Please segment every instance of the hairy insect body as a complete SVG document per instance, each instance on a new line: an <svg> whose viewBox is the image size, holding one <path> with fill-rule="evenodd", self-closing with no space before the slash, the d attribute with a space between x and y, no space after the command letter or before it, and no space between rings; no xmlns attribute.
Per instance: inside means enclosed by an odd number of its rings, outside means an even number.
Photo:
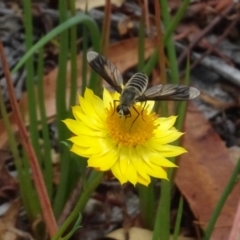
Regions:
<svg viewBox="0 0 240 240"><path fill-rule="evenodd" d="M131 116L130 109L137 101L137 100L145 91L147 87L148 83L148 78L145 74L141 73L137 73L133 75L133 76L128 82L123 89L122 93L120 97L120 103L117 108L117 111L120 116Z"/></svg>

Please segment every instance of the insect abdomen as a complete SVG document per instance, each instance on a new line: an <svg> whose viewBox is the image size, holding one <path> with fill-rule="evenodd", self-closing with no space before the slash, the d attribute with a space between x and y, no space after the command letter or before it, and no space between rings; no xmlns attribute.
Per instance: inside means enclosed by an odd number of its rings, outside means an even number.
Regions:
<svg viewBox="0 0 240 240"><path fill-rule="evenodd" d="M148 84L148 78L146 74L142 73L135 73L130 79L125 86L125 88L131 87L137 90L138 92L139 90L139 95L140 95L144 92L145 92L146 89Z"/></svg>

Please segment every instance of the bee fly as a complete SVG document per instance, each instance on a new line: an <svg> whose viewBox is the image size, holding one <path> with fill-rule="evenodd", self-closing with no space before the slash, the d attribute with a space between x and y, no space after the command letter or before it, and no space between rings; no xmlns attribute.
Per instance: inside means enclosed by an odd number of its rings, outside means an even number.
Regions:
<svg viewBox="0 0 240 240"><path fill-rule="evenodd" d="M183 85L173 84L162 84L151 87L147 89L148 83L148 78L146 74L142 73L135 73L130 79L124 87L122 87L123 83L123 79L121 73L113 63L103 56L93 51L89 51L87 54L87 60L90 66L110 85L118 92L121 94L119 104L116 109L120 117L124 116L127 117L131 117L130 107L132 107L138 114L132 124L135 122L139 115L139 114L134 105L137 102L144 102L150 100L156 101L161 100L169 100L182 101L192 99L197 97L200 93L198 89L191 87Z"/></svg>

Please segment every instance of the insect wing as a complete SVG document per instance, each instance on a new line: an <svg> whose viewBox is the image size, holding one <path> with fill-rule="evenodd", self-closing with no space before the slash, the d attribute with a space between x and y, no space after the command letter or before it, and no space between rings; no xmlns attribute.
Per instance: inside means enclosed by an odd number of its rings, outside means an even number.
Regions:
<svg viewBox="0 0 240 240"><path fill-rule="evenodd" d="M98 53L93 51L89 51L87 54L87 60L89 64L103 79L117 91L120 93L121 93L122 89L121 85L123 84L123 80L122 76L120 72L114 64L106 58Z"/></svg>
<svg viewBox="0 0 240 240"><path fill-rule="evenodd" d="M197 97L200 93L200 91L196 88L183 85L171 84L164 84L166 85L161 84L150 88L145 91L143 95L139 97L137 101L157 100L171 100L180 101L189 100Z"/></svg>

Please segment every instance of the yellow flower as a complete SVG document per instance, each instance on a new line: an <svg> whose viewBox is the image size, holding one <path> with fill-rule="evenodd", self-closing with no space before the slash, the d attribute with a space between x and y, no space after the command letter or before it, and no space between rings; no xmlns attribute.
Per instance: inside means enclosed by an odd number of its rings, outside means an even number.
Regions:
<svg viewBox="0 0 240 240"><path fill-rule="evenodd" d="M159 118L156 114L151 112L155 102L147 102L145 106L142 104L135 104L135 108L137 112L131 107L131 117L124 117L120 118L116 110L117 101L114 107L114 100L119 99L119 93L111 95L105 88L103 96L103 100L96 96L90 89L86 89L84 97L79 96L80 106L74 106L72 109L75 119L67 119L63 121L74 135L69 140L73 143L71 151L78 155L88 158L88 166L104 171L111 170L113 174L122 184L128 181L133 184L140 183L147 186L151 181L150 176L167 179L165 168L176 167L176 165L165 158L170 157L174 157L186 152L184 148L177 146L169 145L169 143L174 141L180 137L182 133L176 130L173 126L176 120L176 116L172 116L167 118Z"/></svg>

